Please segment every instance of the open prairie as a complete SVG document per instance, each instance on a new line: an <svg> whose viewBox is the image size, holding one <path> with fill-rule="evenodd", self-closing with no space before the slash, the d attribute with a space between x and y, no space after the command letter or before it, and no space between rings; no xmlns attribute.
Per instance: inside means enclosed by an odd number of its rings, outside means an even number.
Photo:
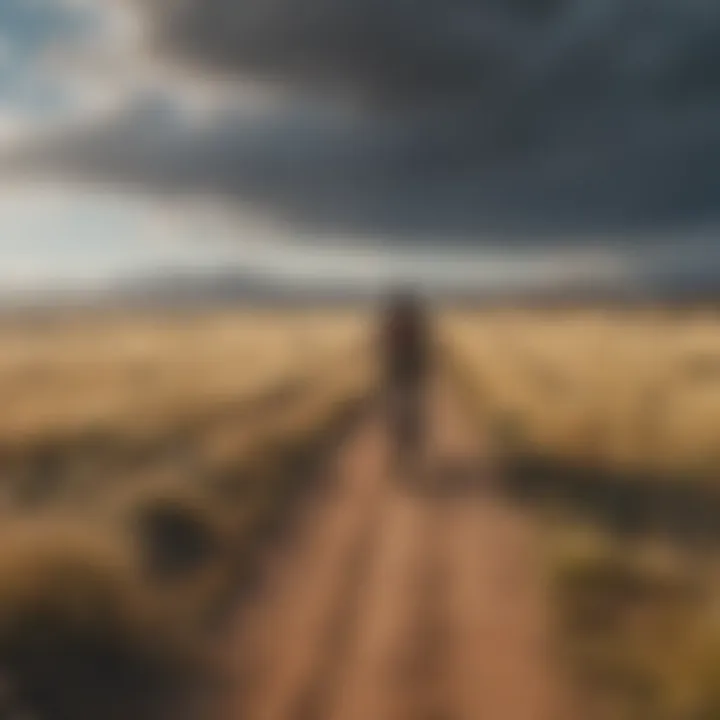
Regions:
<svg viewBox="0 0 720 720"><path fill-rule="evenodd" d="M557 622L557 649L571 673L583 718L651 718L655 720L720 716L717 690L720 650L717 619L720 535L720 319L714 311L596 310L510 310L454 316L448 328L454 372L477 424L492 442L507 495L543 522L547 573Z"/></svg>
<svg viewBox="0 0 720 720"><path fill-rule="evenodd" d="M0 422L2 542L0 546L0 703L6 716L54 719L381 720L544 720L670 720L716 717L720 646L717 624L720 487L716 478L720 417L720 343L714 314L639 310L496 310L438 313L423 412L425 440L413 467L395 464L392 426L388 425L372 318L362 312L272 311L80 316L39 323L3 324L0 392L7 401Z"/></svg>
<svg viewBox="0 0 720 720"><path fill-rule="evenodd" d="M352 313L283 313L256 311L219 313L62 316L24 323L16 319L1 326L0 503L0 663L5 687L3 717L28 710L38 717L136 717L167 708L183 677L197 678L208 663L204 648L207 631L240 586L256 547L283 525L284 515L311 482L315 465L326 455L367 395L372 369L368 351L366 318Z"/></svg>

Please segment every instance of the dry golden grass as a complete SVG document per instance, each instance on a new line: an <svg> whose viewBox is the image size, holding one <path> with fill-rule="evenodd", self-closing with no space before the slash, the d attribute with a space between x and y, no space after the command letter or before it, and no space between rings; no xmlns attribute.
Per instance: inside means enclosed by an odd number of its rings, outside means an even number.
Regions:
<svg viewBox="0 0 720 720"><path fill-rule="evenodd" d="M0 393L6 400L0 420L0 516L0 716L23 712L37 718L160 717L158 703L168 710L170 692L196 688L186 675L206 666L207 623L217 623L263 535L280 523L293 498L309 484L308 470L368 391L372 367L366 352L367 320L355 314L231 313L165 317L64 318L57 325L27 326L17 323L1 326Z"/></svg>
<svg viewBox="0 0 720 720"><path fill-rule="evenodd" d="M350 315L286 314L249 313L167 318L123 318L63 321L56 327L9 326L0 330L4 352L0 362L0 394L5 401L0 421L0 468L22 495L42 495L68 481L96 485L98 475L113 473L126 466L145 465L148 458L166 451L163 443L177 444L175 440L236 421L245 422L253 404L282 386L309 384L323 369L322 365L352 351L366 333L363 318Z"/></svg>
<svg viewBox="0 0 720 720"><path fill-rule="evenodd" d="M650 547L632 548L596 534L592 540L578 538L573 531L564 530L562 542L554 546L552 572L553 584L557 605L562 653L583 699L584 717L593 720L637 719L670 720L720 717L720 626L716 613L717 588L707 574L708 568L688 564L687 559L665 548Z"/></svg>
<svg viewBox="0 0 720 720"><path fill-rule="evenodd" d="M445 327L453 370L482 429L493 436L504 464L508 488L533 508L543 508L549 534L548 571L555 596L559 630L558 648L578 689L581 716L590 720L683 720L720 718L720 627L717 610L720 593L718 553L720 502L720 318L708 312L679 315L643 310L505 311L454 316Z"/></svg>
<svg viewBox="0 0 720 720"><path fill-rule="evenodd" d="M499 312L456 317L448 324L449 339L489 421L503 420L512 424L525 449L548 458L631 473L662 474L714 482L720 471L720 319L706 313L679 319L656 311L585 311L569 312Z"/></svg>

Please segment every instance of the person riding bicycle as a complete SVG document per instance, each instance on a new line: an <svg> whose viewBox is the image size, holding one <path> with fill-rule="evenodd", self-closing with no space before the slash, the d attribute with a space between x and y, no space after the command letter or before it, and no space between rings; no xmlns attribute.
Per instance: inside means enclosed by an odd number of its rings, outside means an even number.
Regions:
<svg viewBox="0 0 720 720"><path fill-rule="evenodd" d="M404 463L418 454L423 443L424 427L423 407L426 381L430 365L430 339L429 324L422 304L412 291L402 290L391 295L385 314L382 331L382 355L386 395L389 402L390 429L398 461Z"/></svg>

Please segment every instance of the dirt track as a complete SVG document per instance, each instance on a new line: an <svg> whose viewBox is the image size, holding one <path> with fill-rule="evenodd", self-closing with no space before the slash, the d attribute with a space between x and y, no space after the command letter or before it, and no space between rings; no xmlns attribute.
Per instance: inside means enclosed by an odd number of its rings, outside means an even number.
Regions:
<svg viewBox="0 0 720 720"><path fill-rule="evenodd" d="M532 523L496 496L474 433L448 391L438 390L433 400L432 446L425 474L434 489L420 492L398 484L389 473L382 424L378 419L366 422L338 453L329 490L312 505L293 539L270 561L260 592L238 612L229 640L234 691L221 716L230 720L557 720L561 717L557 687L547 645L550 632L550 609L541 578Z"/></svg>

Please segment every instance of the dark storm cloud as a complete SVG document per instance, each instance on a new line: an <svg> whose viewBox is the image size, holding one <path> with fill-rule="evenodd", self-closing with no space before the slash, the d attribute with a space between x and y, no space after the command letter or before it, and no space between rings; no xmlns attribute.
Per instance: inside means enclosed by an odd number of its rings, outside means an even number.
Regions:
<svg viewBox="0 0 720 720"><path fill-rule="evenodd" d="M543 149L520 157L483 157L469 129L451 133L444 121L426 127L406 116L362 118L289 106L259 115L228 115L212 123L170 122L150 105L136 108L110 126L103 126L49 143L19 157L17 169L56 167L80 177L103 178L167 192L203 193L237 199L302 227L339 233L390 236L411 241L449 239L471 240L482 232L542 235L562 232L676 228L689 219L694 223L714 220L720 149L705 113L686 117L679 133L679 120L655 125L652 132L638 130L619 144L616 140L588 148L580 143Z"/></svg>
<svg viewBox="0 0 720 720"><path fill-rule="evenodd" d="M672 106L715 97L720 83L720 8L714 0L183 0L151 0L158 39L166 48L205 65L237 73L261 74L290 82L304 82L337 89L341 93L380 103L431 106L460 103L491 114L510 102L518 111L549 112L559 105L601 111L622 106L628 111L651 106Z"/></svg>
<svg viewBox="0 0 720 720"><path fill-rule="evenodd" d="M513 71L512 58L524 42L534 44L538 33L562 13L564 0L469 0L239 0L192 0L183 4L169 0L154 0L160 38L170 49L192 57L210 67L243 72L257 72L277 78L321 84L387 102L473 94L502 80L504 74Z"/></svg>
<svg viewBox="0 0 720 720"><path fill-rule="evenodd" d="M231 114L204 128L167 127L143 106L90 135L82 133L35 152L37 158L93 175L106 175L168 189L215 192L254 203L275 214L316 227L420 237L424 234L470 237L482 231L608 231L664 228L714 220L720 208L720 4L712 0L179 0L149 0L158 50L212 72L272 79L309 98L324 94L327 102L307 111L290 103L253 120ZM354 109L351 116L332 113L332 103L341 101Z"/></svg>

